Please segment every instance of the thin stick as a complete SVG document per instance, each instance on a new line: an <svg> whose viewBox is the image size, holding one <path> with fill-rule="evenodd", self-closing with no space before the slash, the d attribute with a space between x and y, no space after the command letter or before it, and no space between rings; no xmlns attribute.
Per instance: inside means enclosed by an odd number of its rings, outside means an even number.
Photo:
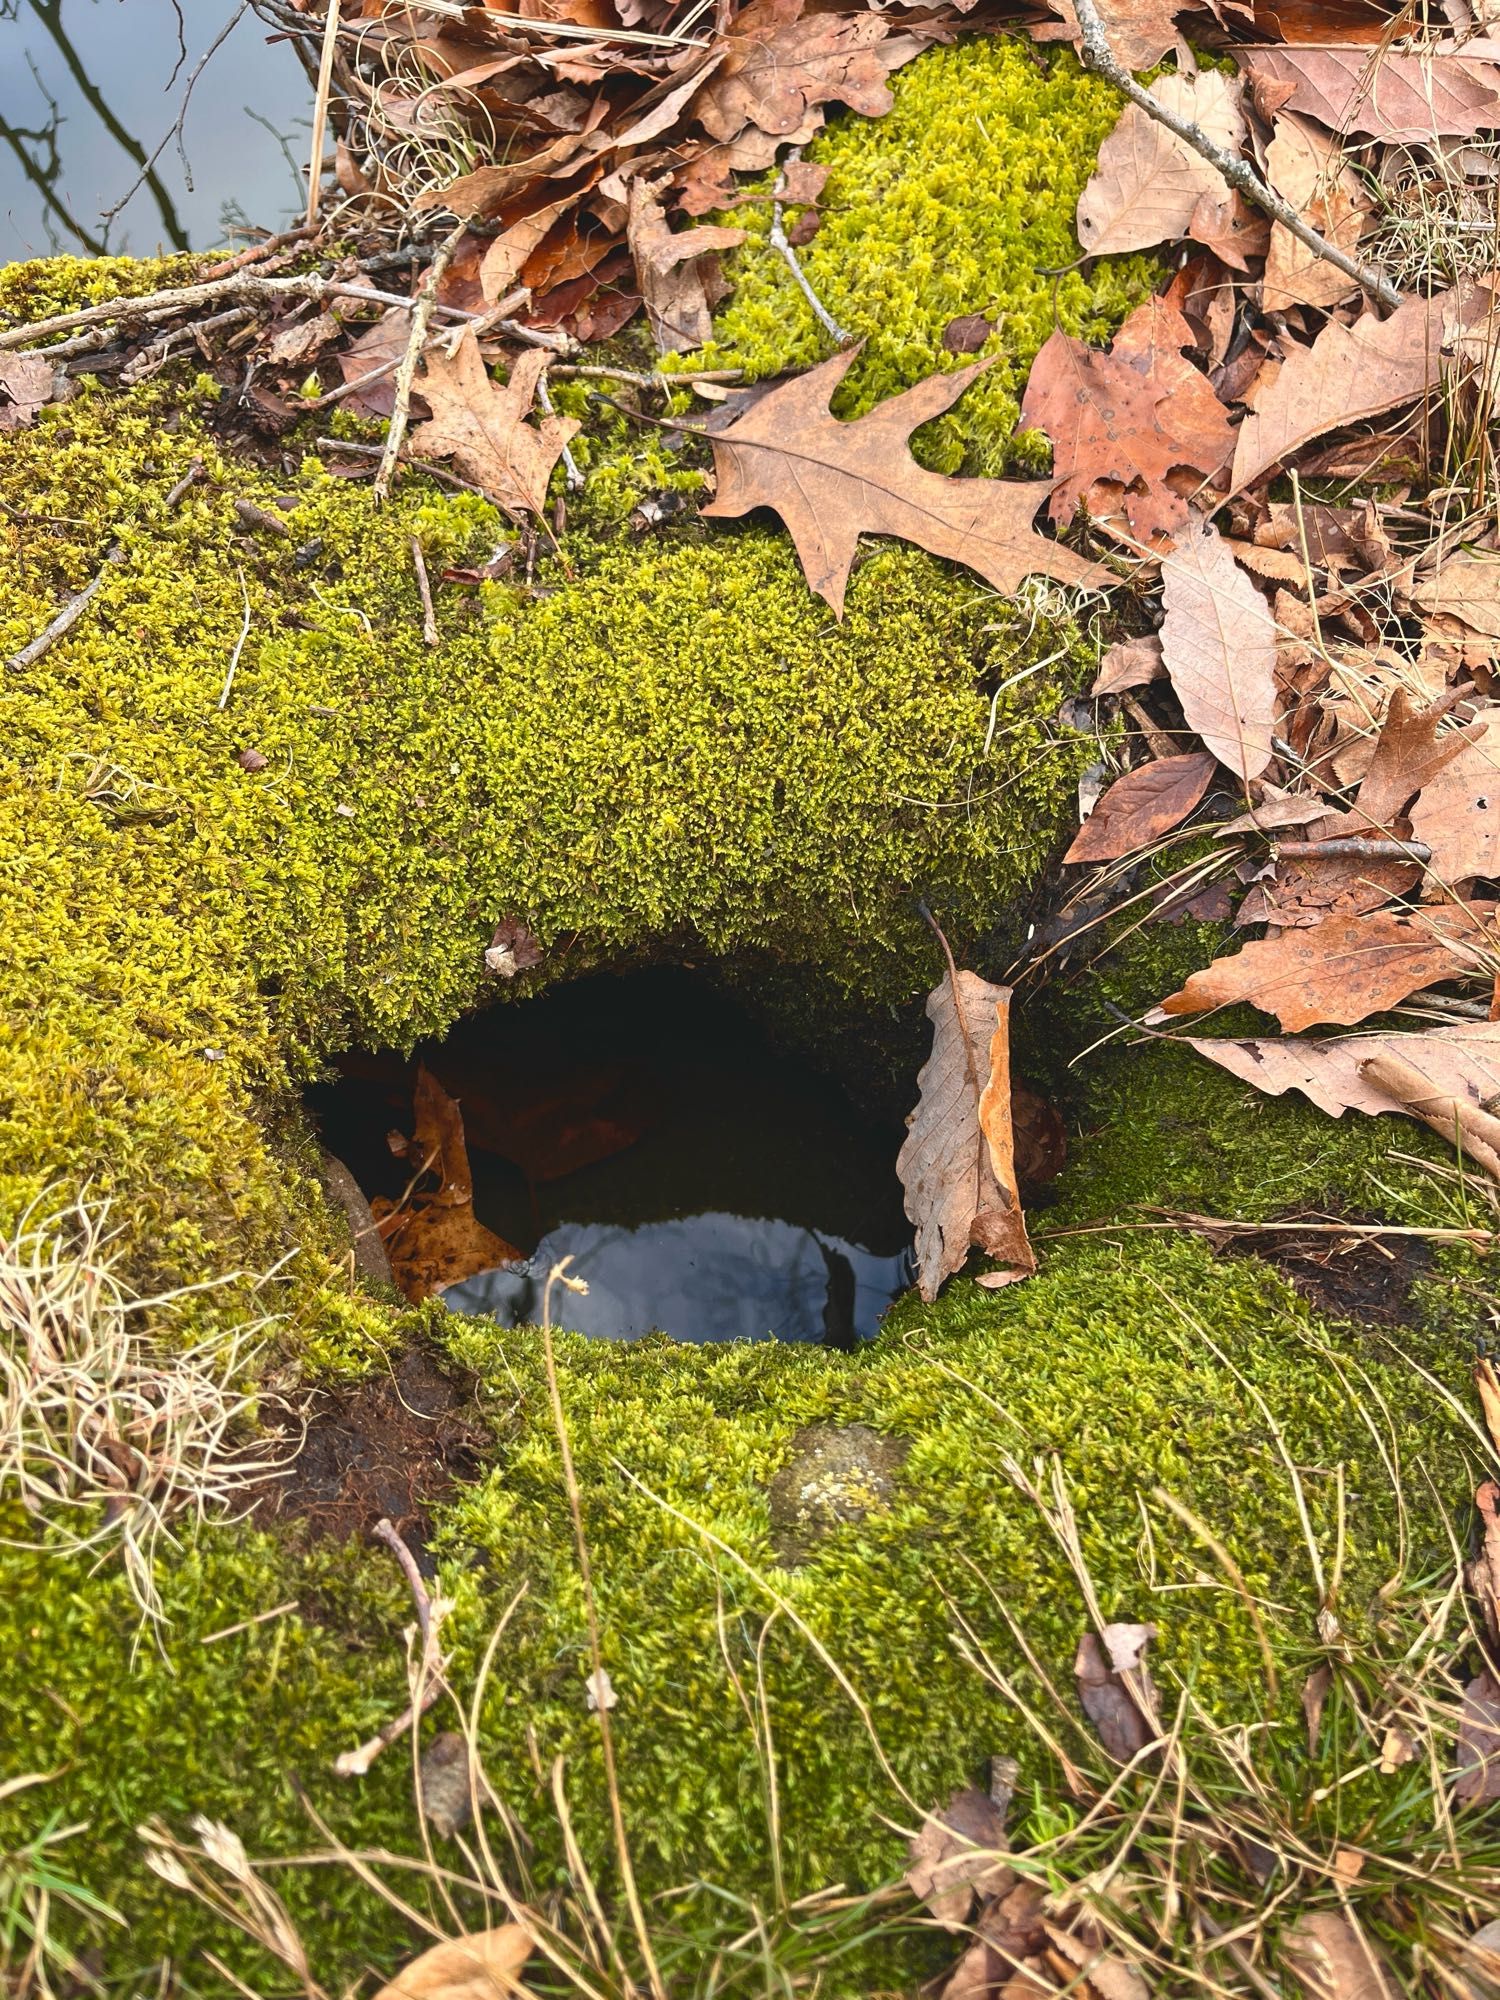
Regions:
<svg viewBox="0 0 1500 2000"><path fill-rule="evenodd" d="M306 223L293 228L270 235L212 266L200 274L200 282L212 281L230 275L239 270L261 262L280 250L302 242L311 234L315 233Z"/></svg>
<svg viewBox="0 0 1500 2000"><path fill-rule="evenodd" d="M414 534L410 540L411 550L423 612L423 640L428 647L437 647L440 643L440 636L436 621L433 598L423 549L419 538Z"/></svg>
<svg viewBox="0 0 1500 2000"><path fill-rule="evenodd" d="M1482 1248L1498 1240L1496 1232L1475 1228L1454 1228L1298 1221L1252 1223L1185 1212L1167 1214L1164 1220L1125 1219L1059 1229L1037 1229L1037 1238L1055 1239L1128 1230L1182 1230L1209 1235L1298 1234L1330 1235L1356 1238L1409 1237L1441 1242L1465 1242Z"/></svg>
<svg viewBox="0 0 1500 2000"><path fill-rule="evenodd" d="M1382 308L1392 312L1402 303L1403 295L1383 272L1349 255L1307 223L1294 206L1266 184L1248 163L1216 143L1200 126L1156 100L1119 61L1111 47L1094 0L1075 0L1075 12L1081 35L1079 55L1083 67L1106 79L1148 116L1162 124L1212 164L1228 184L1285 227L1312 252L1345 274Z"/></svg>
<svg viewBox="0 0 1500 2000"><path fill-rule="evenodd" d="M229 701L240 658L250 629L251 619L251 609L242 569L237 571L244 603L244 611L242 625L230 659L217 707L221 711L225 709Z"/></svg>
<svg viewBox="0 0 1500 2000"><path fill-rule="evenodd" d="M402 462L457 490L477 495L504 511L502 503L479 486L447 471L435 463L403 455ZM384 446L320 436L314 440L318 448L357 456L383 458Z"/></svg>
<svg viewBox="0 0 1500 2000"><path fill-rule="evenodd" d="M448 1607L441 1599L434 1605L411 1551L388 1518L380 1518L371 1535L392 1550L406 1578L414 1603L422 1645L415 1696L406 1709L356 1750L340 1754L333 1767L338 1776L364 1776L382 1751L407 1731L430 1708L440 1692L443 1664L438 1645L441 1622Z"/></svg>
<svg viewBox="0 0 1500 2000"><path fill-rule="evenodd" d="M561 451L561 457L564 468L566 486L572 491L581 491L586 483L568 444L564 441ZM537 400L545 415L554 416L555 411L547 384L547 374L545 370L538 376L537 389Z"/></svg>
<svg viewBox="0 0 1500 2000"><path fill-rule="evenodd" d="M769 243L781 255L818 322L835 342L842 347L848 347L855 337L839 323L818 298L800 265L795 250L785 232L783 220L783 206L779 192L773 203ZM788 156L787 165L800 161L801 147L794 147ZM777 184L779 190L785 186L784 172Z"/></svg>
<svg viewBox="0 0 1500 2000"><path fill-rule="evenodd" d="M153 319L206 306L221 298L242 298L273 305L286 298L303 297L317 304L326 298L348 298L361 303L414 310L415 299L316 272L271 277L252 269L237 270L220 278L131 298L116 298L0 332L0 352L21 348L51 334L114 320ZM559 331L526 327L512 320L501 320L497 327L507 338L563 355L576 350L568 337ZM493 323L490 315L441 304L434 309L442 318L459 323Z"/></svg>
<svg viewBox="0 0 1500 2000"><path fill-rule="evenodd" d="M98 573L84 588L69 600L40 634L6 661L7 671L24 671L38 662L77 622L104 584L111 568L123 559L123 547L117 543L110 548Z"/></svg>
<svg viewBox="0 0 1500 2000"><path fill-rule="evenodd" d="M647 372L603 365L585 365L558 363L550 366L548 373L559 377L623 381L642 388L668 391L675 386L696 383L726 384L741 382L744 377L744 369L701 370L666 373L659 371Z"/></svg>
<svg viewBox="0 0 1500 2000"><path fill-rule="evenodd" d="M175 510L189 491L206 473L203 459L195 457L181 478L170 490L165 499L165 505L168 511Z"/></svg>
<svg viewBox="0 0 1500 2000"><path fill-rule="evenodd" d="M1423 843L1360 837L1344 839L1278 841L1274 843L1275 851L1281 857L1306 858L1350 857L1375 860L1386 859L1405 860L1424 865L1432 860L1432 850Z"/></svg>
<svg viewBox="0 0 1500 2000"><path fill-rule="evenodd" d="M319 205L328 109L340 19L340 0L327 0L327 11L324 24L312 124L310 151L308 195L305 226L310 229L316 226Z"/></svg>
<svg viewBox="0 0 1500 2000"><path fill-rule="evenodd" d="M395 377L394 404L383 453L373 486L376 501L385 502L400 459L409 418L410 402L417 366L437 302L438 287L468 225L461 221L451 230L438 247L420 286L412 312L408 343Z"/></svg>

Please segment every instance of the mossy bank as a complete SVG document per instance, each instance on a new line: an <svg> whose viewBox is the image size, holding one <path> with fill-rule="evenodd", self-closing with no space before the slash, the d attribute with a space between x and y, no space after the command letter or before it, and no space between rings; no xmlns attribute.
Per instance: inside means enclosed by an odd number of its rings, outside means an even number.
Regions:
<svg viewBox="0 0 1500 2000"><path fill-rule="evenodd" d="M1055 597L1008 605L914 551L870 549L835 624L772 527L642 533L620 526L641 493L697 473L617 426L579 448L592 476L573 534L524 581L439 590L440 646L424 645L410 539L433 571L486 558L508 529L485 504L411 479L383 511L304 443L270 467L219 450L213 384L180 374L124 395L89 387L9 440L0 467L0 656L20 648L119 545L90 613L37 663L0 685L5 1036L0 1052L0 1212L109 1202L119 1271L142 1294L224 1280L165 1311L182 1338L276 1314L268 1365L318 1382L353 1378L421 1338L469 1373L491 1446L480 1476L437 1509L436 1547L463 1688L500 1614L513 1605L481 1720L491 1779L524 1824L543 1886L565 1872L550 1773L558 1757L580 1847L608 1885L610 1851L581 1595L536 1337L401 1312L353 1282L296 1092L345 1046L410 1046L488 999L482 954L498 919L524 921L544 955L503 1002L595 966L689 958L801 985L811 1013L912 1012L937 969L914 903L925 896L963 950L1015 920L1067 828L1090 743L1058 719L1097 650ZM1437 1568L1468 1484L1459 1419L1434 1384L1459 1382L1478 1307L1466 1266L1434 1264L1414 1290L1401 1340L1321 1315L1270 1266L1123 1228L1047 1240L1041 1276L998 1296L960 1281L934 1309L905 1304L865 1353L561 1344L562 1386L593 1555L631 1845L649 1893L696 1881L768 1893L775 1831L787 1893L893 1873L901 1825L999 1751L1045 1777L1017 1716L963 1657L966 1630L1031 1687L1004 1605L1047 1670L1064 1681L1085 1612L1062 1549L1008 1469L1058 1458L1105 1611L1159 1624L1161 1672L1225 1715L1252 1716L1266 1696L1258 1639L1238 1595L1162 1509L1173 1492L1227 1544L1290 1663L1312 1648L1331 1546L1341 1536L1339 1616L1356 1629L1394 1573ZM404 1596L386 1559L245 1527L214 1529L164 1565L161 1650L111 1565L12 1550L3 1559L6 1770L58 1774L0 1807L0 1850L52 1812L88 1826L67 1863L128 1920L97 1927L96 1947L125 1990L169 1957L183 1991L227 1991L198 1954L210 1920L141 1867L136 1823L200 1811L230 1822L257 1853L309 1844L294 1778L345 1836L410 1850L416 1842L401 1751L357 1784L332 1778L331 1761L402 1705ZM869 364L877 394L926 372L949 311L998 308L994 400L927 442L943 462L1012 463L1013 391L1042 336L1031 176L1003 203L972 158L1042 158L1068 262L1073 195L1114 110L1068 63L981 41L912 66L889 124L836 132L817 282L857 270L885 313ZM1316 1197L1366 1211L1436 1212L1441 1187L1390 1160L1387 1129L1329 1125L1166 1052L1092 1058L1075 1107L1081 1135L1054 1227L1095 1225L1141 1199L1255 1217ZM906 1446L879 1506L833 1524L797 1568L781 1565L766 1490L808 1426L862 1424ZM330 1987L403 1950L342 1876L285 1877L282 1884ZM721 340L753 362L810 359L752 247ZM1068 279L1058 297L1076 324L1108 328L1144 270ZM19 317L98 282L91 266L6 273L0 309ZM1402 1516L1389 1500L1390 1468L1421 1454L1427 1475ZM247 533L234 500L279 513L287 533ZM258 1979L267 1968L216 1930L213 1947ZM166 498L196 456L206 475L171 509ZM1299 1470L1321 1584L1287 1465Z"/></svg>

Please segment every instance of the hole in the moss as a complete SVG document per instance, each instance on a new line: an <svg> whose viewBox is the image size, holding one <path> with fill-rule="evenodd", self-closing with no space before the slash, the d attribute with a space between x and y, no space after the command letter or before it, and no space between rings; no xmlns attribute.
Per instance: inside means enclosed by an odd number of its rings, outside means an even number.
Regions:
<svg viewBox="0 0 1500 2000"><path fill-rule="evenodd" d="M342 1062L343 1078L309 1093L326 1146L350 1168L369 1197L399 1198L411 1175L407 1161L393 1153L387 1134L410 1131L413 1081L420 1060L461 1106L479 1221L521 1252L524 1262L479 1274L444 1293L450 1306L516 1323L539 1317L547 1269L569 1253L589 1295L554 1291L555 1323L608 1338L628 1338L657 1329L691 1341L773 1336L846 1345L873 1333L881 1313L907 1281L907 1229L894 1164L903 1131L864 1117L836 1085L803 1060L779 1050L747 1014L702 979L680 969L579 980L534 1000L487 1009L407 1059L358 1053Z"/></svg>

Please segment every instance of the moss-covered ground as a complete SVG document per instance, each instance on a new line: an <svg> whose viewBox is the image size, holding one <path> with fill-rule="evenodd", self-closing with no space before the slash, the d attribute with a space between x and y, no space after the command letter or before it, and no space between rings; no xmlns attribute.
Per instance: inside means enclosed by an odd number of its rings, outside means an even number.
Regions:
<svg viewBox="0 0 1500 2000"><path fill-rule="evenodd" d="M580 1591L537 1335L400 1312L351 1280L295 1093L344 1046L411 1045L486 997L481 958L497 918L524 919L545 953L529 984L647 957L772 964L829 1015L911 1013L937 969L913 899L938 908L961 951L1016 912L1067 828L1087 744L1055 719L1090 650L1054 605L1044 621L908 550L870 551L835 625L770 528L611 536L622 494L667 473L642 444L591 460L603 498L534 581L439 591L440 647L424 647L408 543L419 535L431 569L484 557L507 529L485 505L411 480L383 512L296 442L273 468L223 453L213 437L214 385L178 376L122 396L88 389L9 441L0 468L0 656L15 651L121 546L91 613L36 666L1 683L0 1215L79 1194L111 1203L120 1273L141 1293L249 1273L178 1303L169 1322L185 1337L272 1310L276 1367L337 1381L421 1338L470 1374L493 1444L483 1472L435 1513L460 1690L509 1605L480 1721L491 1780L524 1825L544 1888L567 1868L550 1783L558 1757L580 1849L609 1885L609 1842ZM788 1893L893 1874L903 1825L997 1751L1042 1771L1021 1720L961 1655L966 1627L1025 1689L1036 1686L1009 1621L1064 1684L1085 1609L1062 1550L1004 1463L1059 1460L1104 1611L1158 1623L1160 1672L1230 1719L1266 1702L1261 1651L1240 1598L1158 1498L1168 1489L1211 1526L1267 1608L1284 1665L1311 1655L1320 1593L1286 1465L1296 1465L1325 1575L1343 1521L1338 1615L1356 1631L1392 1574L1439 1568L1471 1484L1460 1421L1433 1384L1461 1385L1478 1314L1475 1273L1453 1252L1424 1272L1399 1336L1322 1315L1268 1263L1133 1226L1139 1201L1255 1219L1310 1200L1448 1221L1442 1184L1391 1160L1393 1132L1259 1099L1177 1050L1097 1055L1076 1084L1077 1144L1033 1282L996 1294L959 1280L934 1308L905 1303L863 1353L560 1342L561 1386L591 1543L631 1847L649 1893L694 1880L765 1893L776 1843ZM360 1781L335 1780L331 1761L402 1704L405 1594L388 1559L244 1526L212 1528L163 1565L160 1646L111 1562L13 1550L0 1557L1 1774L55 1772L45 1789L0 1799L0 1853L53 1813L83 1826L63 1863L126 1917L95 1940L119 1989L229 1990L198 1953L206 1937L252 1980L278 1977L140 1865L137 1823L206 1812L272 1855L310 1844L296 1785L347 1839L416 1846L401 1750ZM851 320L875 262L853 249L890 221L900 263L874 305L870 394L925 373L950 313L1000 304L993 397L939 450L1005 462L1015 386L1044 331L1037 262L1071 260L1070 194L1035 215L1035 188L1074 186L1111 110L1066 64L988 41L926 57L901 79L892 120L831 135L828 216L808 266ZM777 1567L765 1488L806 1424L858 1422L908 1442L892 1505L839 1528L800 1569ZM345 1875L281 1880L330 1991L399 1956L402 1934ZM782 324L784 363L812 358L752 252L721 340L745 356ZM0 311L35 313L89 280L48 266L0 277ZM1068 277L1057 296L1078 325L1118 319L1135 279ZM1093 1038L1088 998L1048 1019L1054 1046ZM232 501L282 507L288 535L246 534ZM1404 1515L1390 1500L1391 1468L1421 1462ZM208 475L170 512L164 498L196 456ZM869 1964L833 1990L872 1990Z"/></svg>

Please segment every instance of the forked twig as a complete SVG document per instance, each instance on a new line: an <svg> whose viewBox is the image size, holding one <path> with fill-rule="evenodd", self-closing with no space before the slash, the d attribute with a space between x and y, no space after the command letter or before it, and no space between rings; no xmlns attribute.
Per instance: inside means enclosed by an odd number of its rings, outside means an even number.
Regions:
<svg viewBox="0 0 1500 2000"><path fill-rule="evenodd" d="M436 1700L441 1689L445 1663L440 1650L440 1628L450 1606L445 1599L432 1599L412 1552L388 1518L382 1517L372 1531L373 1536L392 1550L406 1578L414 1602L422 1648L411 1700L401 1714L386 1723L373 1737L353 1751L342 1753L334 1762L335 1773L341 1776L364 1776L382 1751L404 1734Z"/></svg>
<svg viewBox="0 0 1500 2000"><path fill-rule="evenodd" d="M1312 227L1291 203L1262 180L1249 163L1218 144L1202 127L1155 99L1119 61L1112 49L1095 0L1073 0L1080 33L1079 57L1083 67L1107 80L1148 116L1165 127L1212 164L1228 184L1290 231L1307 248L1345 274L1382 308L1392 312L1403 302L1403 295L1385 273L1351 256Z"/></svg>
<svg viewBox="0 0 1500 2000"><path fill-rule="evenodd" d="M440 283L468 225L460 221L439 244L413 304L408 342L395 378L393 408L381 461L373 486L375 499L382 502L387 498L400 459L407 428L416 369L437 302Z"/></svg>
<svg viewBox="0 0 1500 2000"><path fill-rule="evenodd" d="M856 337L841 325L821 302L802 269L795 250L785 231L783 203L779 191L773 202L769 240L772 247L780 254L818 322L841 347L848 347ZM788 156L787 164L793 164L801 158L801 148L796 146ZM784 172L777 184L778 190L785 186Z"/></svg>

